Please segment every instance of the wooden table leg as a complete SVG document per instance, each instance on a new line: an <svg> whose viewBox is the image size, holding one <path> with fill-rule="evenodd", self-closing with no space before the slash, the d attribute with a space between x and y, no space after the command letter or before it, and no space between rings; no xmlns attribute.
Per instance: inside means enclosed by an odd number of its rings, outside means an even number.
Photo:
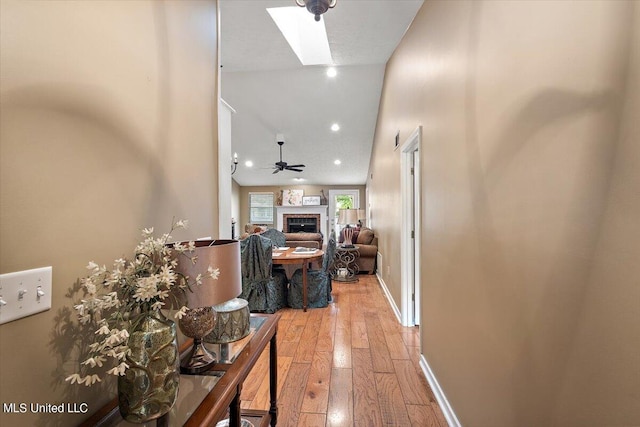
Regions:
<svg viewBox="0 0 640 427"><path fill-rule="evenodd" d="M307 273L308 269L307 262L304 262L303 265L303 311L306 312L307 310L307 302L308 304L307 297L308 292L307 285Z"/></svg>
<svg viewBox="0 0 640 427"><path fill-rule="evenodd" d="M229 407L229 426L236 427L241 427L241 420L240 405L241 407L240 399L242 387L242 383L237 386L236 394Z"/></svg>
<svg viewBox="0 0 640 427"><path fill-rule="evenodd" d="M278 411L277 406L277 349L276 338L277 334L274 334L270 341L270 374L269 378L270 382L270 407L269 412L271 416L271 426L275 427L277 423L277 415Z"/></svg>

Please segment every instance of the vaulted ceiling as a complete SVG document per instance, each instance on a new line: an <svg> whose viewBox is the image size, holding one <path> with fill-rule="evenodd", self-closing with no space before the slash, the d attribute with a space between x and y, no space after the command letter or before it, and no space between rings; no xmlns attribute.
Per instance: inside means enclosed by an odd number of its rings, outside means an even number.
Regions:
<svg viewBox="0 0 640 427"><path fill-rule="evenodd" d="M241 186L313 184L334 185L365 184L368 169L386 63L422 4L422 0L338 0L336 6L323 15L332 56L338 74L332 78L326 75L327 65L302 66L265 8L295 6L295 0L220 0L221 62L221 97L236 111L232 116L232 150L238 153L239 165L233 177ZM280 158L275 134L284 134L283 160L289 163L302 163L306 165L303 172L284 171L274 174L273 164ZM333 123L339 124L340 131L330 130ZM246 160L253 161L253 168L245 167Z"/></svg>

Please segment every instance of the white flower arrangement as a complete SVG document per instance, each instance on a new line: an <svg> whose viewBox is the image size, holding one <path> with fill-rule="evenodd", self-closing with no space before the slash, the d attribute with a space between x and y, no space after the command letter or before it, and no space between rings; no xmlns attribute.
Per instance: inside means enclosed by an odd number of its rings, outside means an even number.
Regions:
<svg viewBox="0 0 640 427"><path fill-rule="evenodd" d="M87 265L90 275L80 281L86 295L75 307L79 321L83 325L95 324L95 341L89 345L89 355L81 364L81 371L88 371L96 367L101 368L111 359L115 366L107 371L109 375L124 375L127 368L126 357L129 353L128 342L129 335L128 328L138 313L154 312L162 308L168 298L173 297L176 290L186 292L194 285L201 285L203 278L200 274L193 279L176 272L177 256L186 256L195 264L196 256L189 256L195 249L195 242L167 244L171 238L171 233L177 229L187 228L188 220L181 220L172 224L170 232L158 238L153 238L153 228L145 228L142 232L144 239L135 249L135 254L132 260L116 259L112 270L107 270L106 266L101 267L92 261ZM101 381L100 375L82 372L70 375L64 381L89 386ZM209 266L207 277L217 280L219 275L219 269ZM175 318L181 318L189 308L183 306L177 311Z"/></svg>

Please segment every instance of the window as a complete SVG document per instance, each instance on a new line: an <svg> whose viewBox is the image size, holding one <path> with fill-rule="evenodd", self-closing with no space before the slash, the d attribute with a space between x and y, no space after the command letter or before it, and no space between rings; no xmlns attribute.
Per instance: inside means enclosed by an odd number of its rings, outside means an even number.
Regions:
<svg viewBox="0 0 640 427"><path fill-rule="evenodd" d="M274 202L274 197L273 193L253 193L249 192L250 223L257 224L273 224Z"/></svg>

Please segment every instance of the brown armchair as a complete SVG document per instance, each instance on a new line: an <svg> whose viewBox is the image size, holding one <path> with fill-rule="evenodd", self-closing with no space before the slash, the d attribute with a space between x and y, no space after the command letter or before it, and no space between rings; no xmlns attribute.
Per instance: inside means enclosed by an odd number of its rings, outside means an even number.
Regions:
<svg viewBox="0 0 640 427"><path fill-rule="evenodd" d="M359 247L359 257L356 263L358 266L361 273L366 272L369 274L375 274L378 244L378 239L372 230L363 226L359 231L357 237L353 243L355 245Z"/></svg>

